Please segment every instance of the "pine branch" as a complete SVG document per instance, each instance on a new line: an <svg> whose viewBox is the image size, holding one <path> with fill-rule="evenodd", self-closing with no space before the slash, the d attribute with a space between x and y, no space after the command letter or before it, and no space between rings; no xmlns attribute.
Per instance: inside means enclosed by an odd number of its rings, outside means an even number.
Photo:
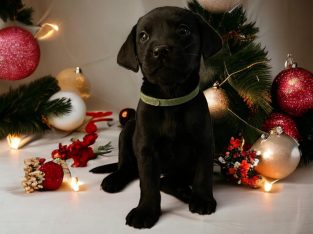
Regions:
<svg viewBox="0 0 313 234"><path fill-rule="evenodd" d="M43 116L52 116L50 115L60 116L64 114L69 113L71 110L71 103L70 99L62 98L61 99L57 99L50 101L47 102L43 104L42 113Z"/></svg>
<svg viewBox="0 0 313 234"><path fill-rule="evenodd" d="M220 13L215 13L206 11L196 0L192 0L188 2L188 8L195 13L200 15L204 20L220 33L224 41L224 44L228 44L230 48L231 52L235 52L239 50L244 47L255 39L258 32L259 31L254 22L248 23L247 22L246 12L240 7L236 8L230 12Z"/></svg>
<svg viewBox="0 0 313 234"><path fill-rule="evenodd" d="M32 19L33 9L31 8L23 8L22 10L18 11L17 15L16 16L16 20L23 23L27 25L33 25Z"/></svg>
<svg viewBox="0 0 313 234"><path fill-rule="evenodd" d="M223 47L219 53L204 61L205 68L202 67L200 73L201 79L200 87L204 90L213 86L216 81L223 83L221 88L225 90L229 100L229 110L227 116L221 120L214 120L214 130L217 147L217 151L221 151L227 144L231 136L235 136L241 133L248 143L253 143L260 134L256 129L261 127L261 125L272 110L269 92L271 85L271 76L269 62L265 49L260 45L255 42L259 29L255 26L255 22L247 22L246 12L240 7L235 9L230 12L220 13L213 13L206 10L195 0L191 0L188 4L188 8L195 13L200 15L206 21L220 34L223 40Z"/></svg>
<svg viewBox="0 0 313 234"><path fill-rule="evenodd" d="M32 14L33 12L32 8L28 8L24 6L22 0L0 0L0 18L5 22L9 20L13 21L16 20L28 25L32 25Z"/></svg>
<svg viewBox="0 0 313 234"><path fill-rule="evenodd" d="M59 115L67 113L70 111L70 100L59 99L49 102L48 99L55 93L60 90L56 79L50 76L47 76L32 82L27 85L23 85L14 90L10 89L9 92L0 96L0 138L6 137L5 136L10 133L23 134L31 134L45 131L48 127L43 120L44 117L53 114Z"/></svg>

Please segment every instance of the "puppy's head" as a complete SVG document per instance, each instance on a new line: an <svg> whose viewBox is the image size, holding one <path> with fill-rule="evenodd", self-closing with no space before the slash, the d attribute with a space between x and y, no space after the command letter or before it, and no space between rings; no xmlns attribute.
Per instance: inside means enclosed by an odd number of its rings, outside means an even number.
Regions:
<svg viewBox="0 0 313 234"><path fill-rule="evenodd" d="M137 73L140 67L143 74L150 83L162 85L169 85L183 83L189 76L193 72L199 70L200 60L201 54L205 57L213 55L221 48L222 44L221 39L216 32L197 15L188 10L176 7L161 7L153 10L139 19L137 24L133 28L127 39L120 49L117 59L118 64Z"/></svg>

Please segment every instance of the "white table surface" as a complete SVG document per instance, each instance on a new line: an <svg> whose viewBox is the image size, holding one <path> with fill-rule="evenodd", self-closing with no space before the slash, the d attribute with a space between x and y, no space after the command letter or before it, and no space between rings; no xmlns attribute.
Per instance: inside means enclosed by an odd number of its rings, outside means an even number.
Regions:
<svg viewBox="0 0 313 234"><path fill-rule="evenodd" d="M67 144L71 137L82 137L83 133L75 133L69 136L57 133L47 134L42 138L27 145L19 150L10 150L5 140L0 140L0 234L39 233L52 234L103 233L101 234L120 233L172 233L187 234L196 233L233 234L240 233L244 234L259 233L306 234L313 233L313 164L303 168L299 168L290 176L274 185L274 191L270 193L229 184L223 181L219 175L215 176L214 194L218 204L216 213L209 216L202 216L190 213L187 205L168 195L162 193L162 215L156 225L151 229L140 231L125 225L125 215L138 204L139 194L139 185L138 180L130 184L123 192L115 194L106 193L99 189L104 175L89 174L89 170L96 166L117 161L117 140L120 129L115 127L101 129L98 144L104 144L111 140L114 147L112 153L89 162L86 168L71 168L72 175L77 177L85 184L80 192L72 192L65 182L59 190L48 192L37 192L30 194L26 194L21 186L21 179L23 175L23 162L25 158L38 156L49 158L52 150L56 148L59 142Z"/></svg>

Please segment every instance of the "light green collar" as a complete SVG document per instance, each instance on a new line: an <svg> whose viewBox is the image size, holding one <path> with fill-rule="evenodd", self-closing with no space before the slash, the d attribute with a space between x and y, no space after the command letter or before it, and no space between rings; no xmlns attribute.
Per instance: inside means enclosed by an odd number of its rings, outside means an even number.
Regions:
<svg viewBox="0 0 313 234"><path fill-rule="evenodd" d="M197 86L193 91L186 95L181 97L169 99L162 99L156 98L146 95L142 92L140 92L140 99L145 103L154 106L162 106L164 107L175 106L183 104L191 100L197 96L199 92L199 86Z"/></svg>

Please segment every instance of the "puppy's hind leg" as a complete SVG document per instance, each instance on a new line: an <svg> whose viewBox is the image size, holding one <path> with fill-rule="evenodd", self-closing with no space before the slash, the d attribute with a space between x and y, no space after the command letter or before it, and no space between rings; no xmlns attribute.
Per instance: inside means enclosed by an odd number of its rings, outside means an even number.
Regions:
<svg viewBox="0 0 313 234"><path fill-rule="evenodd" d="M119 155L118 170L112 173L105 178L104 179L101 184L102 189L107 192L112 193L118 192L125 188L129 183L138 177L138 172L136 159L133 152L132 143L132 139L135 127L135 120L130 120L132 121L128 121L124 128L121 132L119 138Z"/></svg>

